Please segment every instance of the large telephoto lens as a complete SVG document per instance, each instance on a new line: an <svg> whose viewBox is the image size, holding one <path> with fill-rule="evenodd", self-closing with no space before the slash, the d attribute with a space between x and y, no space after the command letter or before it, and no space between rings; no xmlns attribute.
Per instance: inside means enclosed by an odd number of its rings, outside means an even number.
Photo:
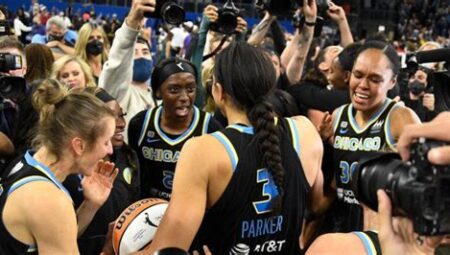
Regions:
<svg viewBox="0 0 450 255"><path fill-rule="evenodd" d="M183 8L183 7L174 2L168 1L162 6L161 11L161 15L165 21L169 24L178 26L179 25L184 22L185 18L185 12Z"/></svg>
<svg viewBox="0 0 450 255"><path fill-rule="evenodd" d="M380 189L386 190L388 193L392 192L392 185L395 185L395 181L401 173L400 169L403 168L403 163L399 158L397 154L389 153L376 153L369 157L362 159L353 173L351 183L355 196L358 200L360 202L370 207L372 210L377 211L378 204L377 195L377 190Z"/></svg>

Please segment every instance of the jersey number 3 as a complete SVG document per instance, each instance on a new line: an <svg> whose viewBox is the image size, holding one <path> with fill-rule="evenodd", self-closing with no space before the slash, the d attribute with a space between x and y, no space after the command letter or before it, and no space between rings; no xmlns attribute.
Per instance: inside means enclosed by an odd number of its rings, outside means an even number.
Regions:
<svg viewBox="0 0 450 255"><path fill-rule="evenodd" d="M265 200L257 201L252 203L257 214L261 214L266 213L271 211L271 204L273 199L279 195L277 188L275 184L272 176L267 169L259 169L257 172L257 183L263 183L262 196L266 198Z"/></svg>

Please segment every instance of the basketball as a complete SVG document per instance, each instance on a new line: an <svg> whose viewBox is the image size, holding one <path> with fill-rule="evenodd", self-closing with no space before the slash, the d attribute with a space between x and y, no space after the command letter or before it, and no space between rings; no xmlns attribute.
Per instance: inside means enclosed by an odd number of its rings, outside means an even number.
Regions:
<svg viewBox="0 0 450 255"><path fill-rule="evenodd" d="M150 242L153 238L168 205L168 201L156 198L146 198L148 199L143 199L134 203L124 210L115 222L113 232L113 247L116 254L123 255L138 251Z"/></svg>

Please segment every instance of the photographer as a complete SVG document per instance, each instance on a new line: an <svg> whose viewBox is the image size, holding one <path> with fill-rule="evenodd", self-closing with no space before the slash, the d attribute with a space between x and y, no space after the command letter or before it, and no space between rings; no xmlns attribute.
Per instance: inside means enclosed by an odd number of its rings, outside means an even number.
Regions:
<svg viewBox="0 0 450 255"><path fill-rule="evenodd" d="M433 91L434 83L432 70L424 67L418 67L418 69L410 76L408 84L409 94L408 92L408 97L404 99L405 105L415 111L415 112L419 117L422 122L429 121L436 117L437 113L435 106L435 97Z"/></svg>
<svg viewBox="0 0 450 255"><path fill-rule="evenodd" d="M18 108L17 102L13 102L10 98L4 98L0 96L0 107L1 105L0 114L0 169L3 169L2 164L6 164L8 157L12 156L15 150L14 143L15 122L18 112ZM27 68L23 44L14 38L12 37L7 36L0 38L0 54L2 54L2 66L5 66L4 70L0 70L0 77L5 80L8 76L17 77L21 77L23 78L26 73ZM6 60L7 54L9 57L14 56L20 56L21 59L20 68L12 68L11 64L17 67L18 62L13 64ZM6 85L13 81L11 80L8 81L1 82Z"/></svg>
<svg viewBox="0 0 450 255"><path fill-rule="evenodd" d="M410 219L405 219L392 218L392 209L391 200L384 191L379 190L377 193L378 197L379 236L381 247L384 254L433 254L437 246L441 243L442 237L438 236L432 237L424 237L413 233L412 223ZM431 121L427 123L406 125L399 139L397 146L398 151L401 157L405 162L411 159L411 145L420 138L423 138L450 143L450 133L446 130L450 125L450 112L443 112ZM433 165L440 165L445 166L450 164L450 146L446 145L430 149L427 155L427 161ZM448 216L444 213L443 217Z"/></svg>
<svg viewBox="0 0 450 255"><path fill-rule="evenodd" d="M228 46L232 39L232 34L221 34L210 30L211 24L216 24L219 20L219 8L213 5L209 5L205 7L202 19L199 28L197 44L192 53L191 62L197 67L198 77L201 77L202 71L202 65L207 59L204 58L204 53L211 56L210 61L215 58L213 56ZM247 23L244 18L237 16L237 25L234 31L236 41L244 41L247 28ZM203 88L201 79L198 79L197 90L197 95L195 105L202 108L205 103L205 89ZM210 49L208 52L204 52L205 48L208 44ZM222 39L225 43L220 43ZM206 41L209 37L210 41ZM209 30L211 32L208 36Z"/></svg>

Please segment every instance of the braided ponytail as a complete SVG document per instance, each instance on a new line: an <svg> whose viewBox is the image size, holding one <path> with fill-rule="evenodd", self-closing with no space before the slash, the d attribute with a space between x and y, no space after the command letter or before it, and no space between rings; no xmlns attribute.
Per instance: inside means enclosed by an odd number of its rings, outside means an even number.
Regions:
<svg viewBox="0 0 450 255"><path fill-rule="evenodd" d="M223 88L226 93L231 96L234 104L240 109L244 110L250 122L255 130L255 137L259 152L262 156L261 166L267 169L271 175L277 187L278 195L272 199L272 214L280 213L284 191L284 169L282 165L282 161L280 145L280 137L278 128L275 124L275 113L274 108L269 99L275 88L276 82L276 72L271 60L267 54L260 49L251 46L244 42L237 42L232 44L217 55L214 75Z"/></svg>
<svg viewBox="0 0 450 255"><path fill-rule="evenodd" d="M282 160L280 146L279 130L275 124L275 117L273 108L271 104L265 100L261 100L248 112L248 116L251 123L255 129L255 136L257 143L258 149L262 156L262 167L267 168L272 176L277 187L278 195L273 201L272 208L274 214L278 213L281 208L281 204L284 193L284 169L282 164Z"/></svg>

